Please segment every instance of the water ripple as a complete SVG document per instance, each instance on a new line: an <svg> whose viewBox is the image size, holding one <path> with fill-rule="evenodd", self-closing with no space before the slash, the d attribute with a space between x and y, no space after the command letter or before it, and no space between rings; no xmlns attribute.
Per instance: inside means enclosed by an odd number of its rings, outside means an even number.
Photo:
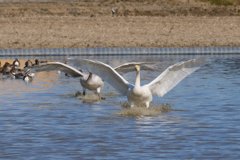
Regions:
<svg viewBox="0 0 240 160"><path fill-rule="evenodd" d="M105 101L90 103L84 103L74 95L77 91L81 91L78 79L65 78L64 76L60 77L55 73L51 80L43 81L36 81L32 84L26 85L20 81L8 80L0 81L1 96L0 119L0 159L7 159L124 159L238 159L240 156L240 129L239 125L240 103L239 95L240 85L239 80L240 56L233 57L208 57L208 63L181 83L164 97L160 98L154 97L154 105L166 103L171 106L172 111L153 116L144 116L132 117L120 116L116 114L122 110L121 104L125 102L126 98L118 95L111 87L105 87L104 93L106 97ZM179 60L188 59L188 56L178 57L175 58L170 56L166 57L159 56L151 59L150 57L138 57L140 62L146 60L161 61L163 69ZM113 62L134 60L134 57L128 58L116 58L112 57L112 59L104 58L99 58L105 61ZM150 78L154 78L158 73L151 73ZM148 82L151 79L145 79L144 83Z"/></svg>

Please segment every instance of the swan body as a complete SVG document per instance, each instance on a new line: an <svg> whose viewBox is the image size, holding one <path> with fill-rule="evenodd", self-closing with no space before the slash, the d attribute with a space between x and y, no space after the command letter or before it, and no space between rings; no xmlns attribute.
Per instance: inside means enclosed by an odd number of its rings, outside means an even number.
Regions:
<svg viewBox="0 0 240 160"><path fill-rule="evenodd" d="M83 87L83 95L85 95L86 89L86 88L90 90L95 90L99 96L102 86L103 88L104 83L100 77L94 74L93 75L90 71L90 73L83 73L83 77L80 80L80 82Z"/></svg>
<svg viewBox="0 0 240 160"><path fill-rule="evenodd" d="M140 81L140 66L138 65L134 66L136 67L137 73L136 77L135 86L131 88L129 88L129 90L127 94L127 98L130 105L132 108L135 105L140 106L142 104L146 104L144 105L148 108L152 99L152 95L151 91L148 87L144 86L141 86Z"/></svg>
<svg viewBox="0 0 240 160"><path fill-rule="evenodd" d="M106 81L113 87L121 94L127 96L128 102L131 107L136 106L143 105L148 108L150 105L153 96L156 95L162 97L172 89L180 82L186 77L195 71L200 68L203 63L203 59L199 58L200 59L194 59L182 62L180 62L169 67L151 82L145 85L141 86L140 79L140 65L138 64L135 65L136 73L136 77L135 84L131 84L125 79L113 68L107 64L102 62L85 59L81 61L88 69L93 71L98 74L103 76L105 81Z"/></svg>

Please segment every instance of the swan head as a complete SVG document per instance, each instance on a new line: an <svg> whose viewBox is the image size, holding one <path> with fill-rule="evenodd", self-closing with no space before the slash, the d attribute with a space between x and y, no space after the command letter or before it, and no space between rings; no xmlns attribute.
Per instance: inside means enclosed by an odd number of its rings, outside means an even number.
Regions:
<svg viewBox="0 0 240 160"><path fill-rule="evenodd" d="M138 73L140 70L140 65L135 65L135 68Z"/></svg>

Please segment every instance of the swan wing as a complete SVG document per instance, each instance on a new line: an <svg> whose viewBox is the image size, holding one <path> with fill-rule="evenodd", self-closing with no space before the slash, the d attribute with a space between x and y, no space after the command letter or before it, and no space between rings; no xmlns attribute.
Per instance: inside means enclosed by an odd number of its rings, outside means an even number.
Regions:
<svg viewBox="0 0 240 160"><path fill-rule="evenodd" d="M125 73L132 72L136 71L135 66L135 65L139 65L141 66L141 70L149 70L153 71L155 69L151 66L150 65L154 64L151 62L127 62L129 63L125 63L114 68L117 72L121 73Z"/></svg>
<svg viewBox="0 0 240 160"><path fill-rule="evenodd" d="M105 81L107 82L113 87L120 93L124 95L126 95L129 88L130 87L133 85L131 84L126 80L117 72L109 65L99 61L95 61L87 59L83 59L79 61L80 65L82 65L89 71L101 76L104 80Z"/></svg>
<svg viewBox="0 0 240 160"><path fill-rule="evenodd" d="M176 86L176 85L189 75L195 71L200 68L200 66L204 63L204 59L202 58L197 58L199 59L194 59L182 62L180 62L171 66L170 66L156 78L153 81L146 85L148 87L149 87L153 95L161 96L162 97L163 96Z"/></svg>
<svg viewBox="0 0 240 160"><path fill-rule="evenodd" d="M83 75L83 73L75 68L61 62L47 62L45 63L40 63L39 65L35 65L31 67L27 68L29 69L33 72L51 71L58 70L62 71L63 72L68 74L73 77L82 77Z"/></svg>

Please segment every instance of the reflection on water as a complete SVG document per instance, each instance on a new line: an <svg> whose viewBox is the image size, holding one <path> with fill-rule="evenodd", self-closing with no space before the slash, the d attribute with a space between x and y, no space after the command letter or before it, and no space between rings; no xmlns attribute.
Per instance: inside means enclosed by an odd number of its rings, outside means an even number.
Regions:
<svg viewBox="0 0 240 160"><path fill-rule="evenodd" d="M126 98L116 93L112 87L106 84L103 91L103 95L106 99L99 102L89 103L85 103L74 95L75 93L82 90L79 83L79 79L66 77L55 72L42 73L37 76L32 83L27 85L21 81L15 80L1 80L0 83L0 158L3 159L238 159L240 156L239 148L240 140L240 130L239 123L240 105L239 93L240 87L239 78L240 80L239 68L240 56L227 57L222 56L220 57L207 57L208 63L199 70L194 73L182 82L174 89L162 98L154 97L153 105L169 104L172 110L155 116L148 116L128 117L117 115L121 110L121 104L125 102ZM170 65L181 60L193 58L193 56L176 56L130 57L90 57L107 62L114 66L129 61L150 61L159 62L159 70L154 72L144 71L141 76L148 76L142 83L147 83L157 76L162 71ZM78 57L74 57L74 60L69 60L68 64L78 67ZM130 73L125 75L129 81L134 81L135 73ZM54 57L52 60L56 59L62 61L68 59L64 57Z"/></svg>
<svg viewBox="0 0 240 160"><path fill-rule="evenodd" d="M41 73L35 74L34 81L29 84L25 83L23 80L5 79L0 80L0 90L5 92L0 92L0 95L3 95L8 93L11 94L20 94L23 92L32 92L41 90L45 90L53 86L54 84L54 82L56 82L58 78L58 76L56 72L45 72Z"/></svg>

